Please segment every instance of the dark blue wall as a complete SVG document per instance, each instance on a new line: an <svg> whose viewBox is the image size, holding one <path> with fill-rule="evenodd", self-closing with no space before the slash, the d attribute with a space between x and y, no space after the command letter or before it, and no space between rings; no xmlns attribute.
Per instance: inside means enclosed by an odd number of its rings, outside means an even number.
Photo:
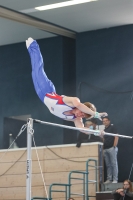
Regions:
<svg viewBox="0 0 133 200"><path fill-rule="evenodd" d="M16 44L3 46L0 47L0 88L1 92L0 99L0 103L1 107L0 112L0 149L3 145L3 118L6 117L24 115L31 114L33 118L37 118L41 120L53 122L62 124L64 121L56 117L49 113L48 109L44 105L39 99L35 92L32 81L31 74L31 69L30 58L26 48L25 43ZM52 38L39 40L38 41L44 60L45 66L45 70L48 76L53 82L56 88L57 94L64 94L64 88L66 92L66 88L63 81L64 78L69 76L70 71L66 71L68 65L70 64L69 59L71 59L71 67L75 62L75 48L74 50L75 41L73 40L61 37L56 37ZM36 146L45 145L62 144L64 140L64 134L63 129L57 128L51 126L47 126L35 124L34 128L35 132ZM68 50L72 44L72 51L71 49L70 54L68 54ZM75 86L76 84L75 79L76 75L73 80ZM65 46L65 40L67 40L67 46ZM66 50L66 56L62 55ZM66 85L67 83L70 80L67 80Z"/></svg>
<svg viewBox="0 0 133 200"><path fill-rule="evenodd" d="M112 91L123 91L132 90L133 86L133 27L131 24L130 26L126 26L100 30L78 34L76 41L62 37L56 37L42 40L38 40L45 62L45 70L48 76L54 83L58 94L63 94L71 96L76 96L75 92L77 87L77 95L80 96L82 102L87 101L93 102L96 106L99 112L104 111L108 112L111 122L117 126L119 134L133 135L133 124L132 120L133 106L133 102L131 99L131 93L127 93L123 94L103 92L99 89L98 88L101 88ZM0 149L3 145L3 118L6 117L31 114L33 118L37 118L41 120L48 121L55 123L60 123L68 124L60 119L50 114L48 110L39 99L36 94L32 83L30 59L24 43L19 44L0 46L0 88L1 92L0 101ZM34 127L35 129L35 138L37 146L42 145L69 143L76 141L76 135L73 131L36 124ZM119 139L119 152L118 156L119 166L119 180L122 180L128 177L132 161L133 161L133 141L126 139ZM93 84L90 85L81 84L81 86L78 91L79 82L85 82ZM91 86L93 85L98 87L97 89Z"/></svg>
<svg viewBox="0 0 133 200"><path fill-rule="evenodd" d="M63 72L63 90L65 95L68 96L76 96L76 42L75 40L71 40L67 38L63 38L63 47L62 51L63 55L63 67L64 65ZM69 129L64 129L64 134L63 143L66 144L72 143L76 143L77 137L77 132ZM65 125L74 126L73 122L63 121L64 126Z"/></svg>
<svg viewBox="0 0 133 200"><path fill-rule="evenodd" d="M133 102L131 99L131 93L122 94L114 93L102 92L99 88L102 88L111 91L126 91L133 90L133 26L132 25L128 26L125 26L82 33L77 35L76 52L77 91L77 94L81 97L81 101L89 101L95 104L99 112L106 111L109 115L111 122L117 126L119 134L133 135ZM128 178L129 173L131 165L133 161L133 142L128 139L119 139L119 151L118 155L119 167L119 181ZM85 82L89 84L89 85L82 83L78 89L80 82ZM97 88L94 88L95 85Z"/></svg>

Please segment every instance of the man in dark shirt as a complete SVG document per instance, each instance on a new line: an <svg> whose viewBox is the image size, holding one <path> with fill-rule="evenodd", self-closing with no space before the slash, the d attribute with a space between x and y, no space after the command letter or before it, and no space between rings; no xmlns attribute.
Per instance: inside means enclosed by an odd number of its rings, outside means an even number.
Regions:
<svg viewBox="0 0 133 200"><path fill-rule="evenodd" d="M105 183L111 183L109 182L116 183L118 182L118 172L117 155L118 150L117 146L118 142L118 137L116 136L112 136L104 135L104 147L103 145L104 151L104 156L105 162L107 169L107 179ZM110 119L108 117L104 117L102 121L103 121L103 125L105 125L105 129L104 130L105 132L117 134L117 130L114 125L113 126L110 122Z"/></svg>
<svg viewBox="0 0 133 200"><path fill-rule="evenodd" d="M82 133L79 133L77 141L76 147L80 147L81 145L81 143L94 142L103 142L102 138L98 136L96 136L92 134L90 134L88 135L81 132ZM85 127L88 127L88 129L96 130L97 123L97 119L93 118L85 122Z"/></svg>

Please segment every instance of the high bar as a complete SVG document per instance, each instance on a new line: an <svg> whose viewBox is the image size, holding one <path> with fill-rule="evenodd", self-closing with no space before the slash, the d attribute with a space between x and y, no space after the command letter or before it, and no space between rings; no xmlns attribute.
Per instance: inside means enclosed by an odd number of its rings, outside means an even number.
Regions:
<svg viewBox="0 0 133 200"><path fill-rule="evenodd" d="M49 125L63 128L75 130L88 132L90 134L98 133L101 131L97 130L93 130L89 129L88 130L83 128L79 128L65 125L58 124L49 122L42 121L37 119L33 119L33 121L37 123ZM128 136L124 135L116 134L104 132L104 135L115 136L123 138L127 138L132 139L133 137L132 136Z"/></svg>

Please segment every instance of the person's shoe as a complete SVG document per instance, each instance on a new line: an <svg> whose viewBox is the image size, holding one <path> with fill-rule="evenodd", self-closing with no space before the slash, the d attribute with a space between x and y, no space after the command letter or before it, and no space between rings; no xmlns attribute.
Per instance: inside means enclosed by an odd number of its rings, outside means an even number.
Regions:
<svg viewBox="0 0 133 200"><path fill-rule="evenodd" d="M27 50L28 48L33 41L34 41L33 38L30 37L30 39L29 37L27 41L26 39L26 44Z"/></svg>
<svg viewBox="0 0 133 200"><path fill-rule="evenodd" d="M115 180L111 183L117 183L119 182Z"/></svg>
<svg viewBox="0 0 133 200"><path fill-rule="evenodd" d="M112 182L110 180L106 180L104 183L104 184L108 184Z"/></svg>

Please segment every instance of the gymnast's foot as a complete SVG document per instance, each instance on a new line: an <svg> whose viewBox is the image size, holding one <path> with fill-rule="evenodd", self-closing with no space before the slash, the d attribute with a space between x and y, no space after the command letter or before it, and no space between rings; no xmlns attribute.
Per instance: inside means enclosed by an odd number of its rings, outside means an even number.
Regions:
<svg viewBox="0 0 133 200"><path fill-rule="evenodd" d="M29 37L27 41L26 39L26 45L27 49L28 49L30 45L34 40L33 38Z"/></svg>

